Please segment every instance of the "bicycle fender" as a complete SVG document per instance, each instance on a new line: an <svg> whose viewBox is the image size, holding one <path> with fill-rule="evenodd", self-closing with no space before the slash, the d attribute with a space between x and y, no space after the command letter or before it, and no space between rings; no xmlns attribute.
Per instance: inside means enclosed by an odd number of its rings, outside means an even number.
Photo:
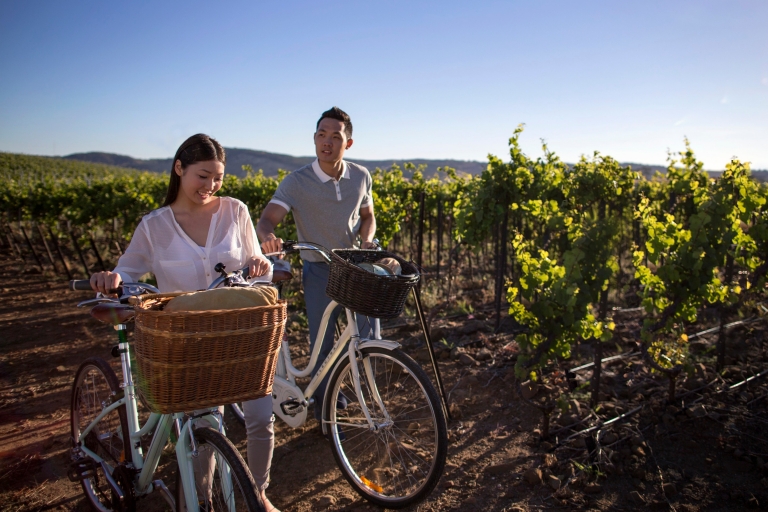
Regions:
<svg viewBox="0 0 768 512"><path fill-rule="evenodd" d="M361 343L358 347L358 349L373 348L381 348L387 350L397 350L402 346L398 343L393 341L387 340L371 339L373 340L367 340ZM328 375L333 377L339 366L347 360L347 355L339 358L332 370ZM326 386L323 403L324 405L328 399L328 395L330 391L330 386ZM322 422L322 431L324 435L327 435L327 424Z"/></svg>

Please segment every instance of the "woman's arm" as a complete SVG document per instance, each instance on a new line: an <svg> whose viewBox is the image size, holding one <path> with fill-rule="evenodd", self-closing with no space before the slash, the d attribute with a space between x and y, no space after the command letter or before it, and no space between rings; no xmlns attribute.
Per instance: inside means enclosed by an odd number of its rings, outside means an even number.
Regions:
<svg viewBox="0 0 768 512"><path fill-rule="evenodd" d="M253 224L248 211L247 206L243 204L238 214L238 225L243 243L243 247L247 258L245 263L249 268L249 275L253 277L257 276L261 276L269 273L272 267L271 263L263 256Z"/></svg>
<svg viewBox="0 0 768 512"><path fill-rule="evenodd" d="M142 220L137 227L126 251L119 259L116 268L112 271L105 271L94 273L90 279L91 287L95 291L107 294L118 287L121 282L135 282L145 274L152 271L151 266L153 251L147 231L146 223Z"/></svg>

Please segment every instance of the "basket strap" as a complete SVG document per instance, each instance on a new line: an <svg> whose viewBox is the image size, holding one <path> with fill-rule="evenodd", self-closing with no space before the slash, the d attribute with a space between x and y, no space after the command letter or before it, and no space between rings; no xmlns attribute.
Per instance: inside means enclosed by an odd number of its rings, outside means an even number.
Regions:
<svg viewBox="0 0 768 512"><path fill-rule="evenodd" d="M187 332L170 332L165 330L155 329L141 324L140 330L145 333L164 338L176 339L189 338L215 338L227 336L231 336L249 334L253 334L266 331L274 330L276 326L284 327L287 321L287 317L280 322L263 326L258 326L247 329L239 329L197 333Z"/></svg>
<svg viewBox="0 0 768 512"><path fill-rule="evenodd" d="M179 363L169 363L153 361L151 358L145 357L143 359L148 362L154 367L161 368L178 369L182 367L185 369L190 368L199 368L213 366L220 366L222 362L214 361L209 361L193 363L184 363L180 365ZM237 364L253 362L261 360L273 355L279 348L279 345L275 350L264 354L238 359Z"/></svg>

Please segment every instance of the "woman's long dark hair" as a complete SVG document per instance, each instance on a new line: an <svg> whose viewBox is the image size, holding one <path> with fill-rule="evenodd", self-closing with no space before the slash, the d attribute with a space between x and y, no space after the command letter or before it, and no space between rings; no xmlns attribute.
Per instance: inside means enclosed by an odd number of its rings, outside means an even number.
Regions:
<svg viewBox="0 0 768 512"><path fill-rule="evenodd" d="M226 156L225 151L218 141L205 134L196 134L184 141L178 149L173 159L169 184L166 197L163 206L169 206L176 200L180 186L181 178L175 171L176 161L180 161L182 170L194 163L216 160L226 166Z"/></svg>

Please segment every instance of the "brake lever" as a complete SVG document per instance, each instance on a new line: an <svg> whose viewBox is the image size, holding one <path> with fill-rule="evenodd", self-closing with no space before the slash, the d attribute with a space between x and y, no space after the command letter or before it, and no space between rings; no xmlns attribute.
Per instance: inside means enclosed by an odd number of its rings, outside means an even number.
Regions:
<svg viewBox="0 0 768 512"><path fill-rule="evenodd" d="M83 307L87 307L103 303L119 303L120 300L103 297L96 297L98 298L91 299L78 303L77 306L78 308Z"/></svg>

